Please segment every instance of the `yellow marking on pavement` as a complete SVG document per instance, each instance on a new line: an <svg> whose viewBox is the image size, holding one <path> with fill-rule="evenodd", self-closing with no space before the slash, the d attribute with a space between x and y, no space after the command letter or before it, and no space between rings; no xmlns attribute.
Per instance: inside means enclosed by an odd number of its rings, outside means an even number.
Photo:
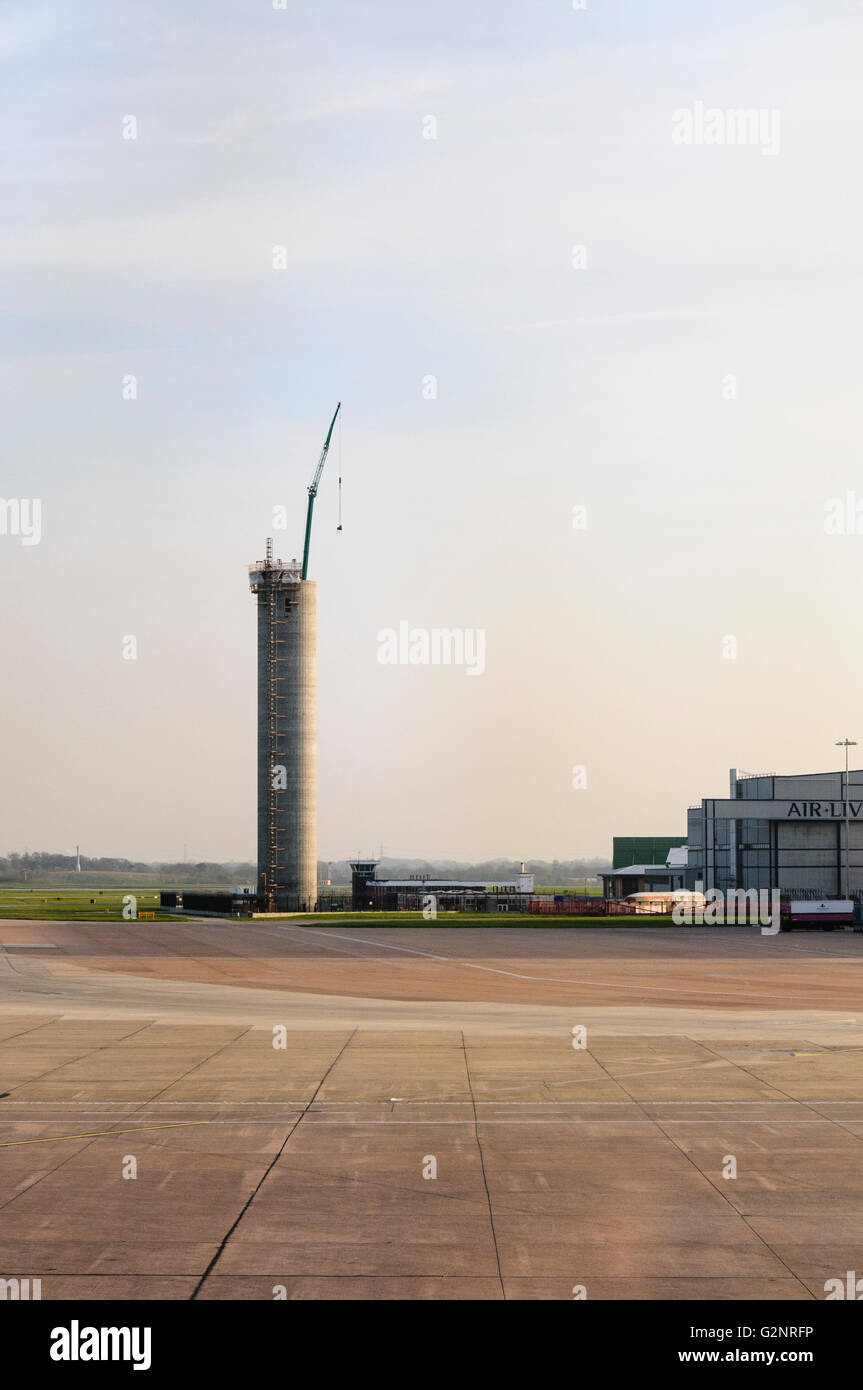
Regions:
<svg viewBox="0 0 863 1390"><path fill-rule="evenodd" d="M104 1137L116 1135L179 1127L188 1127L198 1125L206 1125L208 1121L182 1122L166 1125L142 1127L131 1129L84 1133L35 1139L24 1141L14 1141L0 1143L0 1147L11 1147L46 1142L60 1142L67 1139L75 1139L89 1137Z"/></svg>

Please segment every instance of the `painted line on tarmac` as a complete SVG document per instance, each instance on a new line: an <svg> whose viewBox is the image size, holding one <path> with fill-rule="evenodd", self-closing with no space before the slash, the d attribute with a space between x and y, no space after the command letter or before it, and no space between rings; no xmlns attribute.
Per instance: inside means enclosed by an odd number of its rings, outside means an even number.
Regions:
<svg viewBox="0 0 863 1390"><path fill-rule="evenodd" d="M94 1132L34 1139L23 1141L0 1142L0 1148L21 1146L31 1144L69 1140L92 1137L106 1137L110 1136L180 1127L190 1127L210 1124L209 1120L195 1122L175 1122L171 1124L135 1128L131 1129Z"/></svg>
<svg viewBox="0 0 863 1390"><path fill-rule="evenodd" d="M646 1115L640 1117L624 1116L609 1110L604 1113L582 1116L497 1114L487 1115L480 1113L477 1118L480 1125L508 1128L574 1127L583 1130L585 1126L662 1126L705 1128L717 1126L745 1127L749 1130L810 1127L843 1127L838 1118L827 1115L768 1116L739 1114L714 1118L708 1115L689 1117L680 1114ZM355 1129L362 1131L370 1127L404 1127L419 1131L437 1127L472 1128L476 1122L473 1116L441 1117L430 1116L398 1118L394 1113L386 1116L362 1115L323 1115L310 1112L302 1120L312 1123L315 1128ZM24 1141L2 1147L94 1137L107 1137L143 1131L108 1131ZM240 1118L206 1122L212 1126L249 1128L262 1125L271 1131L274 1124L269 1120ZM148 1128L159 1129L188 1126L168 1125Z"/></svg>
<svg viewBox="0 0 863 1390"><path fill-rule="evenodd" d="M308 934L329 936L343 941L369 945L383 951L399 951L466 968L527 981L545 982L580 985L635 993L654 992L672 993L676 995L706 995L725 998L734 997L745 999L758 998L805 1002L809 997L753 991L720 991L703 989L693 985L682 988L657 986L641 984L620 984L583 978L571 979L519 973L418 950L327 931L322 928L306 928L298 926L292 929ZM284 931L288 929L273 928Z"/></svg>
<svg viewBox="0 0 863 1390"><path fill-rule="evenodd" d="M613 1100L590 1099L581 1101L541 1100L524 1101L486 1100L477 1099L476 1105L515 1106L530 1108L541 1106L655 1105L726 1106L760 1105L774 1107L782 1105L809 1106L817 1104L826 1105L863 1105L859 1099L777 1100L766 1098L751 1100L633 1100L629 1099ZM222 1109L244 1106L274 1106L304 1109L308 1101L218 1101L164 1100L158 1102L159 1107L174 1106L190 1108L203 1106L211 1108ZM55 1108L63 1106L126 1105L147 1108L147 1103L139 1100L101 1101L24 1100L16 1101L13 1108L32 1106ZM394 1103L389 1097L380 1100L332 1101L317 1101L314 1109L352 1108L359 1105L373 1106ZM419 1098L395 1102L405 1105L426 1107L436 1105L459 1105L472 1106L470 1100L439 1100ZM245 1120L228 1118L227 1122L245 1122ZM281 1111L273 1120L283 1118Z"/></svg>

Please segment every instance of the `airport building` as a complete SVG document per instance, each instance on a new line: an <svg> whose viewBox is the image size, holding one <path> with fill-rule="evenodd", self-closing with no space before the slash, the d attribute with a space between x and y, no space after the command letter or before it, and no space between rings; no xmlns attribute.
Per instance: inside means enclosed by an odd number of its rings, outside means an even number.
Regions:
<svg viewBox="0 0 863 1390"><path fill-rule="evenodd" d="M688 857L685 887L695 888L700 882L706 889L778 889L796 897L833 897L863 895L863 771L849 771L847 789L845 771L792 775L745 775L732 768L728 798L707 798L688 810ZM846 883L846 848L848 872Z"/></svg>
<svg viewBox="0 0 863 1390"><path fill-rule="evenodd" d="M676 844L668 848L664 863L648 862L624 864L600 875L603 886L603 897L613 899L621 899L635 893L656 892L668 892L688 887L688 849L679 837ZM615 836L615 850L619 840Z"/></svg>
<svg viewBox="0 0 863 1390"><path fill-rule="evenodd" d="M534 875L523 870L511 879L490 881L460 881L419 875L408 879L388 880L376 878L377 861L359 860L351 863L352 877L352 906L355 910L396 911L405 910L422 911L433 898L435 911L479 912L529 912L534 886Z"/></svg>

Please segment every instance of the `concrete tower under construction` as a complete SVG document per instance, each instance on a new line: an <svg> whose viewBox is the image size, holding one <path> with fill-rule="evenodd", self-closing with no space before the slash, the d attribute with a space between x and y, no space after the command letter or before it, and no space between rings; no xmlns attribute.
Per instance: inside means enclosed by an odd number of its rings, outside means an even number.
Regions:
<svg viewBox="0 0 863 1390"><path fill-rule="evenodd" d="M250 586L258 604L258 892L270 911L314 911L317 895L316 747L316 583L303 578L303 565L274 558L272 540L267 541L266 558L249 568Z"/></svg>
<svg viewBox="0 0 863 1390"><path fill-rule="evenodd" d="M315 911L317 897L316 744L316 585L308 578L313 509L341 403L333 415L308 493L302 564L274 558L272 540L267 539L265 559L250 567L250 586L258 605L258 893L269 911Z"/></svg>

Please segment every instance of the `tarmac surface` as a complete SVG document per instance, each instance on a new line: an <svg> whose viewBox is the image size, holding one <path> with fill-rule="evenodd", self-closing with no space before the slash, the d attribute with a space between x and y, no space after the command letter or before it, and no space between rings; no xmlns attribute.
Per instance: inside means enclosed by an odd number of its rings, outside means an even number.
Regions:
<svg viewBox="0 0 863 1390"><path fill-rule="evenodd" d="M188 923L0 923L0 1279L41 1278L42 1298L297 1299L573 1299L776 1299L824 1299L826 1282L863 1266L863 934L810 932L768 937L746 928L376 928L335 923Z"/></svg>

